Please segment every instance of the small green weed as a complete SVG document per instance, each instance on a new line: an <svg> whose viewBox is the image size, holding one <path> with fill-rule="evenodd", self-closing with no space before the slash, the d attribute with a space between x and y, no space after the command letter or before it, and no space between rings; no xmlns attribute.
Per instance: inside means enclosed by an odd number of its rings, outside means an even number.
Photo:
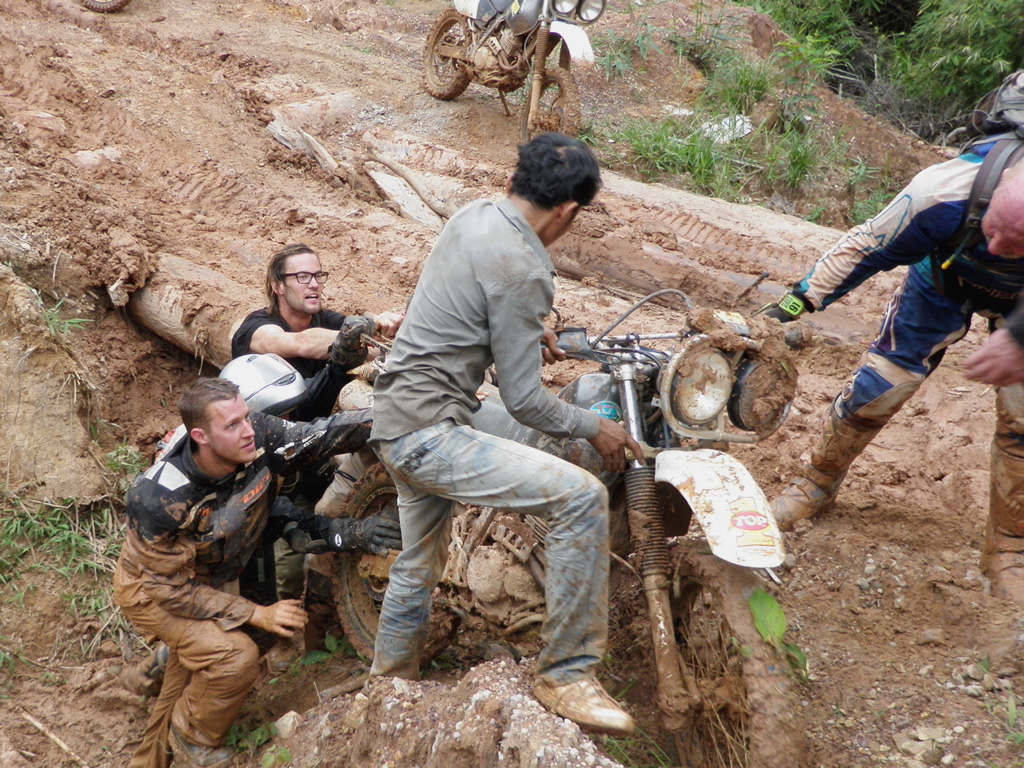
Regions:
<svg viewBox="0 0 1024 768"><path fill-rule="evenodd" d="M687 59L704 72L713 71L728 49L728 45L731 40L730 27L731 23L725 15L725 5L719 5L713 16L703 1L699 0L692 9L695 15L693 30L684 31L674 30L668 35L668 40L677 55Z"/></svg>
<svg viewBox="0 0 1024 768"><path fill-rule="evenodd" d="M632 68L632 59L634 52L645 62L653 51L661 56L663 53L654 40L655 35L664 31L653 24L643 15L633 26L631 33L621 37L613 30L595 40L595 47L603 51L596 59L599 66L604 70L607 82L623 78Z"/></svg>
<svg viewBox="0 0 1024 768"><path fill-rule="evenodd" d="M808 678L808 660L806 654L796 645L783 640L787 625L785 615L778 603L774 598L762 589L756 589L750 598L749 603L755 626L763 639L785 656L795 674L805 682Z"/></svg>
<svg viewBox="0 0 1024 768"><path fill-rule="evenodd" d="M84 318L62 318L60 309L66 299L61 299L52 307L46 307L40 292L34 288L30 288L36 299L42 313L49 335L59 341L65 341L75 331L91 321Z"/></svg>
<svg viewBox="0 0 1024 768"><path fill-rule="evenodd" d="M1024 722L1022 722L1022 713L1018 706L1013 690L1007 692L1007 698L995 704L985 706L991 714L1002 717L1006 732L1007 740L1016 745L1024 744Z"/></svg>
<svg viewBox="0 0 1024 768"><path fill-rule="evenodd" d="M263 755L261 759L261 768L272 768L275 766L282 766L291 764L292 757L290 751L285 746L271 746Z"/></svg>
<svg viewBox="0 0 1024 768"><path fill-rule="evenodd" d="M145 469L147 460L138 449L126 442L122 441L115 446L105 457L107 467L114 475L116 479L116 486L121 493L126 493L137 475Z"/></svg>
<svg viewBox="0 0 1024 768"><path fill-rule="evenodd" d="M239 753L252 752L267 743L278 734L277 727L273 723L265 724L250 730L246 730L237 723L233 723L226 737L224 744Z"/></svg>

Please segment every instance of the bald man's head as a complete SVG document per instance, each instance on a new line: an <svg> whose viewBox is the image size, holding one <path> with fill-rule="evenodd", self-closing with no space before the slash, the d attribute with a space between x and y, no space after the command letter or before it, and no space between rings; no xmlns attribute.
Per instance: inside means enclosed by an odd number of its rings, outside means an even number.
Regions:
<svg viewBox="0 0 1024 768"><path fill-rule="evenodd" d="M1020 161L1012 168L1006 170L1003 174L981 223L982 231L987 240L987 246L990 253L1005 257L1024 257L1024 161Z"/></svg>

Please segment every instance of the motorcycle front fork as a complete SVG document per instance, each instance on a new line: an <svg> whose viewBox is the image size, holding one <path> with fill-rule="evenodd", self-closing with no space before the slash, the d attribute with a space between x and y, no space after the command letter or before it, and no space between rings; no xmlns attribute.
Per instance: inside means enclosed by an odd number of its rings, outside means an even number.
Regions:
<svg viewBox="0 0 1024 768"><path fill-rule="evenodd" d="M639 570L648 607L657 675L658 704L663 713L667 731L679 731L683 726L685 713L700 700L694 680L685 674L675 639L675 631L670 601L671 571L662 508L657 495L654 468L638 458L631 462L625 474L626 502L630 533L639 562ZM644 441L643 420L637 395L635 369L631 364L615 369L622 395L623 419L626 427L636 441Z"/></svg>

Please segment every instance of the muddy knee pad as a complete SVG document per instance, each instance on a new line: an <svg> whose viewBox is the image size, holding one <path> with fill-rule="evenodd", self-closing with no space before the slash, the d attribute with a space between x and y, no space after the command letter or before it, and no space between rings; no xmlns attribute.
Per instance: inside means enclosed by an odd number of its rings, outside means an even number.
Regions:
<svg viewBox="0 0 1024 768"><path fill-rule="evenodd" d="M852 378L844 387L833 403L833 409L840 418L856 423L862 428L883 427L917 391L924 382L924 377L899 368L879 355L869 353L864 364L856 370Z"/></svg>

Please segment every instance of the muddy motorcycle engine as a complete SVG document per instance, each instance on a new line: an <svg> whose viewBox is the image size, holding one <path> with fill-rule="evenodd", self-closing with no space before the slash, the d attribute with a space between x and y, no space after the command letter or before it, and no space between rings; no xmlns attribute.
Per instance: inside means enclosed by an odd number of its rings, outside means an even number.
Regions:
<svg viewBox="0 0 1024 768"><path fill-rule="evenodd" d="M504 92L510 92L517 89L524 83L528 73L528 64L522 50L521 39L516 36L507 25L503 24L475 52L473 58L475 80L480 84Z"/></svg>
<svg viewBox="0 0 1024 768"><path fill-rule="evenodd" d="M471 624L482 618L485 623L502 629L505 635L542 622L545 614L544 603L543 530L534 530L545 527L543 521L485 510L477 514L455 515L448 559L441 584L449 603L464 613L463 620ZM481 537L480 528L486 524L486 532Z"/></svg>

